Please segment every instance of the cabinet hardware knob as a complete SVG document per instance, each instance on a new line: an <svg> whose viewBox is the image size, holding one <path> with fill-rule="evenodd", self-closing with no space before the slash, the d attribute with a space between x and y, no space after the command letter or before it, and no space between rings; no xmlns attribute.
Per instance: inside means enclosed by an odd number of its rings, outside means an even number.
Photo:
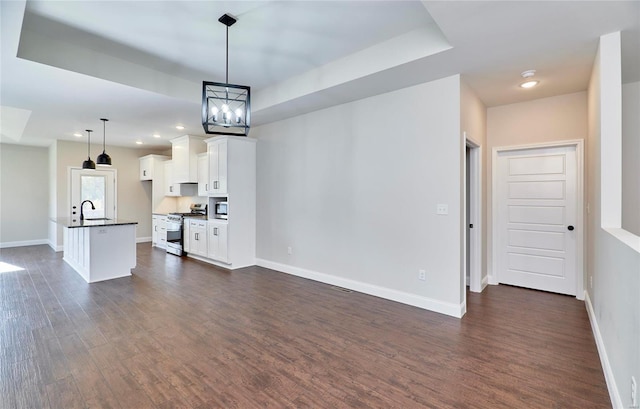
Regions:
<svg viewBox="0 0 640 409"><path fill-rule="evenodd" d="M574 230L574 226L570 225L567 227L569 231L573 231Z"/></svg>

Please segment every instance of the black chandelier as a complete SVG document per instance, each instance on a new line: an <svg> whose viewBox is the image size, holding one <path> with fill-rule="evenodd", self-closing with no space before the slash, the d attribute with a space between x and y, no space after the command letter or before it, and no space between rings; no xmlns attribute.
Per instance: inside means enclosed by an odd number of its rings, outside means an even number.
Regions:
<svg viewBox="0 0 640 409"><path fill-rule="evenodd" d="M202 123L205 133L210 134L247 136L250 128L250 87L241 85L229 84L228 77L228 53L229 47L228 36L229 28L238 20L226 13L217 20L226 26L226 82L224 83L203 81L202 102Z"/></svg>

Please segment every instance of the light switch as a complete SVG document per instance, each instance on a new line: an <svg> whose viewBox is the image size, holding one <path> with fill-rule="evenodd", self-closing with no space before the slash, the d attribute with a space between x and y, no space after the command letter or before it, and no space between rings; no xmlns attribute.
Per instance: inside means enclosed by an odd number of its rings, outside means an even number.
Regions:
<svg viewBox="0 0 640 409"><path fill-rule="evenodd" d="M437 207L437 214L440 215L448 215L448 205L446 204L438 204Z"/></svg>

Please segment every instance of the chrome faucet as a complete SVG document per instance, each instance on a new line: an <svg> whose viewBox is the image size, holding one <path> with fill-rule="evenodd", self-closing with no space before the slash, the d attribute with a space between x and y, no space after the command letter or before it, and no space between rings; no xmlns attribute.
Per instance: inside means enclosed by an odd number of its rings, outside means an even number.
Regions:
<svg viewBox="0 0 640 409"><path fill-rule="evenodd" d="M95 207L92 201L88 200L85 200L81 203L80 208L80 219L81 221L84 220L83 207L83 205L87 202L89 202L91 205L92 210L95 210Z"/></svg>

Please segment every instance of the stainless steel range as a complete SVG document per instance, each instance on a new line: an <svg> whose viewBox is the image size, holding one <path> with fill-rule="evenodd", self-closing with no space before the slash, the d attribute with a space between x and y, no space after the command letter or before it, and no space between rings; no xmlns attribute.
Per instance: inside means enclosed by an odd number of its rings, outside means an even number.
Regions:
<svg viewBox="0 0 640 409"><path fill-rule="evenodd" d="M184 240L183 229L183 222L185 217L200 218L207 218L207 204L192 204L190 207L191 212L185 213L169 213L167 216L167 243L166 250L167 252L178 256L184 256L183 245Z"/></svg>

